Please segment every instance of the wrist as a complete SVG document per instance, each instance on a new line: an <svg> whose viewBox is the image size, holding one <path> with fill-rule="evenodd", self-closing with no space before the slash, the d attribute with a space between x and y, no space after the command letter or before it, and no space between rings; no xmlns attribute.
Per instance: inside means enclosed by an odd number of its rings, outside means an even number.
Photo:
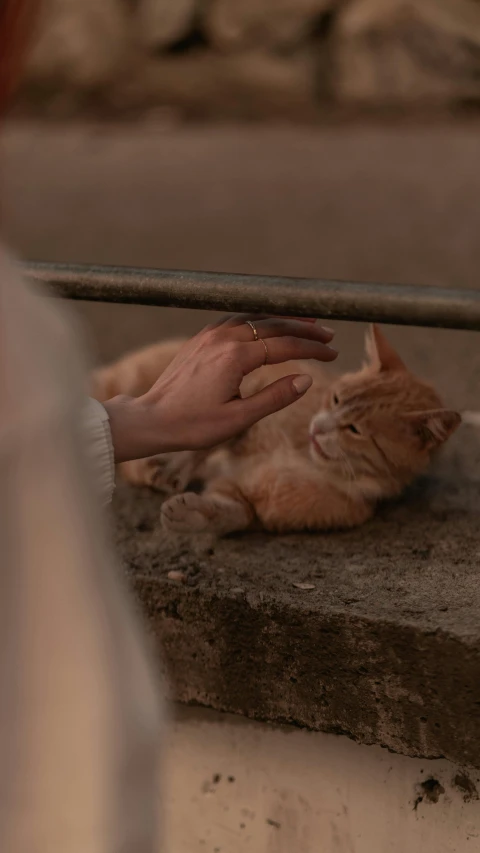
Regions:
<svg viewBox="0 0 480 853"><path fill-rule="evenodd" d="M142 398L135 398L121 395L107 401L103 404L108 415L116 464L146 457L162 452L161 443L152 427L153 418L150 404Z"/></svg>

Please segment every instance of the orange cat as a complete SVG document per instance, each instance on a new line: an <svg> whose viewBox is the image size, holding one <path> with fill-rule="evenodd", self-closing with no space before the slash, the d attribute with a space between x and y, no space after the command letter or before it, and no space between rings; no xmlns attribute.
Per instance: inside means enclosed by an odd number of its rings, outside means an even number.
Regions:
<svg viewBox="0 0 480 853"><path fill-rule="evenodd" d="M266 530L279 532L348 528L362 523L371 517L379 500L397 495L428 466L432 453L455 431L462 419L458 413L444 408L435 390L411 374L377 327L372 325L366 340L367 363L357 372L334 378L317 363L261 367L243 381L242 396L250 395L277 377L294 372L310 372L314 385L296 404L268 417L225 446L207 453L182 452L121 465L125 477L136 484L145 484L176 493L162 505L162 523L165 530L178 533L206 533L218 536L260 525ZM148 347L94 373L94 394L101 401L120 393L136 397L148 390L178 350L181 342L168 342ZM200 494L183 491L194 476L202 476L206 489Z"/></svg>

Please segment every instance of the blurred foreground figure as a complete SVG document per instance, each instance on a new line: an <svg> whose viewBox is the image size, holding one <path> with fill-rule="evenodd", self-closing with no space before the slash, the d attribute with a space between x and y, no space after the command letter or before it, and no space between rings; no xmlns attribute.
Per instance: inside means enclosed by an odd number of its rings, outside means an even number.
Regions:
<svg viewBox="0 0 480 853"><path fill-rule="evenodd" d="M81 394L86 386L80 347L59 303L34 293L22 282L14 266L0 246L0 644L0 853L157 853L161 849L158 827L161 818L158 792L161 724L158 701L137 623L123 589L102 524L102 508L113 492L114 470L112 442L106 410ZM0 0L0 114L17 86L39 5L38 0Z"/></svg>
<svg viewBox="0 0 480 853"><path fill-rule="evenodd" d="M72 327L64 318L64 309L54 300L31 291L0 247L0 668L0 850L4 853L158 853L160 729L159 705L140 633L115 568L102 525L102 508L113 492L114 464L110 433L104 408L82 395L85 382L82 360Z"/></svg>

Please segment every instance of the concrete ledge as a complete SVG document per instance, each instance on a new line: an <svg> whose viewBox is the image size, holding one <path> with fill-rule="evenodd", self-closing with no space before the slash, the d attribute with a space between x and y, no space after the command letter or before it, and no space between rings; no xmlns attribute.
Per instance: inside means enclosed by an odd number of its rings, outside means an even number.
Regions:
<svg viewBox="0 0 480 853"><path fill-rule="evenodd" d="M261 720L292 723L307 728L346 735L362 743L379 744L406 755L433 758L442 756L461 764L480 766L480 545L480 438L464 428L433 476L423 481L400 503L384 507L374 522L355 531L332 535L276 537L252 535L221 541L211 555L201 557L169 551L157 528L161 497L123 487L119 488L115 502L116 530L121 553L167 665L175 699ZM182 571L183 581L168 579L171 570ZM295 584L315 586L306 590Z"/></svg>

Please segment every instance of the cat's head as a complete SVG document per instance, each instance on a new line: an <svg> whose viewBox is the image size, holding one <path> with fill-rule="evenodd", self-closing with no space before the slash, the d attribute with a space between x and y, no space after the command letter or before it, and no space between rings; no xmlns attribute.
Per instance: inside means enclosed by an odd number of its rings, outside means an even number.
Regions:
<svg viewBox="0 0 480 853"><path fill-rule="evenodd" d="M367 334L366 343L367 361L359 372L342 376L332 386L323 407L312 420L310 427L311 453L316 463L349 481L355 481L364 494L379 497L397 493L427 466L431 455L459 426L461 418L457 412L443 408L441 400L433 388L416 378L407 368L377 326L371 326Z"/></svg>

